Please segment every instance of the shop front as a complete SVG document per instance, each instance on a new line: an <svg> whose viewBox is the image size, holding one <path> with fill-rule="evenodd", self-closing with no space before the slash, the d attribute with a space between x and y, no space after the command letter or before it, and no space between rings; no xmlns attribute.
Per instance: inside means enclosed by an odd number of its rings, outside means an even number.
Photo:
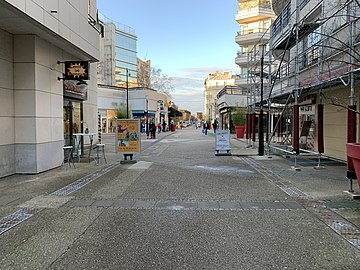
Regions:
<svg viewBox="0 0 360 270"><path fill-rule="evenodd" d="M64 145L73 145L73 133L83 133L88 128L86 124L83 119L83 102L87 100L87 84L81 84L77 81L69 80L65 80L64 83L63 115L64 131Z"/></svg>

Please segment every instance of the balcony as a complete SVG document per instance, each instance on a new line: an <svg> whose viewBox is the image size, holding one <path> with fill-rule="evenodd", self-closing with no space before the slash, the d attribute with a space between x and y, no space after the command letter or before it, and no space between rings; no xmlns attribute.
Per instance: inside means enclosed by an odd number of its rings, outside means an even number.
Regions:
<svg viewBox="0 0 360 270"><path fill-rule="evenodd" d="M243 86L247 86L248 82L248 75L247 73L245 74L238 74L235 79L235 85L245 87Z"/></svg>
<svg viewBox="0 0 360 270"><path fill-rule="evenodd" d="M220 109L224 108L240 106L245 107L247 106L247 90L243 89L238 86L226 86L222 89L221 89L217 95L217 104L219 104L218 108Z"/></svg>
<svg viewBox="0 0 360 270"><path fill-rule="evenodd" d="M238 31L238 33L236 37L235 38L235 42L239 44L240 45L247 45L255 43L261 40L264 42L268 41L270 39L270 35L269 31L266 30L268 29L258 28L254 28L252 29L248 29L240 31Z"/></svg>
<svg viewBox="0 0 360 270"><path fill-rule="evenodd" d="M248 63L248 52L239 52L238 51L237 56L235 59L235 63L240 66L246 67Z"/></svg>
<svg viewBox="0 0 360 270"><path fill-rule="evenodd" d="M270 1L262 0L257 0L253 1L249 1L241 2L239 3L238 12L235 18L238 23L241 24L249 23L258 21L274 17L275 15L273 11L272 10Z"/></svg>

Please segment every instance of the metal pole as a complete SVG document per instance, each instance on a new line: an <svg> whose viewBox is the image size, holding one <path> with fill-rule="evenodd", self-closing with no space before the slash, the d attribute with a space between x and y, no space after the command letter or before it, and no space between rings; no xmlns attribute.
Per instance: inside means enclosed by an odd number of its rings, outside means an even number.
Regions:
<svg viewBox="0 0 360 270"><path fill-rule="evenodd" d="M146 94L146 134L148 139L149 135L149 130L148 119L149 115L148 108L148 97Z"/></svg>
<svg viewBox="0 0 360 270"><path fill-rule="evenodd" d="M263 116L263 85L264 59L264 52L265 48L264 45L259 45L259 46L261 49L260 68L260 98L261 96L260 105L259 125L259 143L258 154L259 156L263 156L264 154L264 135Z"/></svg>
<svg viewBox="0 0 360 270"><path fill-rule="evenodd" d="M129 103L128 98L128 80L129 72L127 67L126 69L126 115L127 117L125 118L129 119L129 113L128 115L129 110L128 103Z"/></svg>

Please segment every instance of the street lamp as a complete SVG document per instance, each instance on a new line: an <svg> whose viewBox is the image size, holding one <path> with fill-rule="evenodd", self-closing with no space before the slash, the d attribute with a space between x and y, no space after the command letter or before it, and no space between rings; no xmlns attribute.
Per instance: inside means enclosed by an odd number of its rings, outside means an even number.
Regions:
<svg viewBox="0 0 360 270"><path fill-rule="evenodd" d="M149 116L148 111L148 95L146 95L146 132L147 138L149 137L149 133L148 120L148 114Z"/></svg>
<svg viewBox="0 0 360 270"><path fill-rule="evenodd" d="M129 72L128 68L126 68L126 115L127 117L125 118L129 119L129 107L128 92L129 88L128 85L129 81L128 83L128 77L132 75Z"/></svg>
<svg viewBox="0 0 360 270"><path fill-rule="evenodd" d="M263 87L264 67L264 56L265 46L266 45L262 44L260 45L259 46L259 52L261 56L260 61L260 97L261 95L260 106L259 125L259 143L258 154L259 156L263 156L264 154L264 136L263 117Z"/></svg>

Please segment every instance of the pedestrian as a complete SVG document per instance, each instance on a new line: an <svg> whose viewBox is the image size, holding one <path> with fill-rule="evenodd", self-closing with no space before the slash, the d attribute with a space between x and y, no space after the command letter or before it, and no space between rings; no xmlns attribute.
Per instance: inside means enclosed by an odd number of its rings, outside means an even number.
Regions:
<svg viewBox="0 0 360 270"><path fill-rule="evenodd" d="M207 135L208 127L208 123L206 122L205 121L203 126L204 132L204 134Z"/></svg>
<svg viewBox="0 0 360 270"><path fill-rule="evenodd" d="M162 125L162 131L165 132L166 132L166 124L165 120L163 120Z"/></svg>
<svg viewBox="0 0 360 270"><path fill-rule="evenodd" d="M157 125L158 134L159 133L161 132L161 126L160 121Z"/></svg>
<svg viewBox="0 0 360 270"><path fill-rule="evenodd" d="M156 126L154 122L152 122L149 124L149 128L150 134L151 139L155 139L156 131Z"/></svg>
<svg viewBox="0 0 360 270"><path fill-rule="evenodd" d="M170 131L173 132L174 130L174 124L173 120L171 120L170 127Z"/></svg>
<svg viewBox="0 0 360 270"><path fill-rule="evenodd" d="M213 125L212 123L214 133L216 133L217 126L217 122L218 121L214 120Z"/></svg>

